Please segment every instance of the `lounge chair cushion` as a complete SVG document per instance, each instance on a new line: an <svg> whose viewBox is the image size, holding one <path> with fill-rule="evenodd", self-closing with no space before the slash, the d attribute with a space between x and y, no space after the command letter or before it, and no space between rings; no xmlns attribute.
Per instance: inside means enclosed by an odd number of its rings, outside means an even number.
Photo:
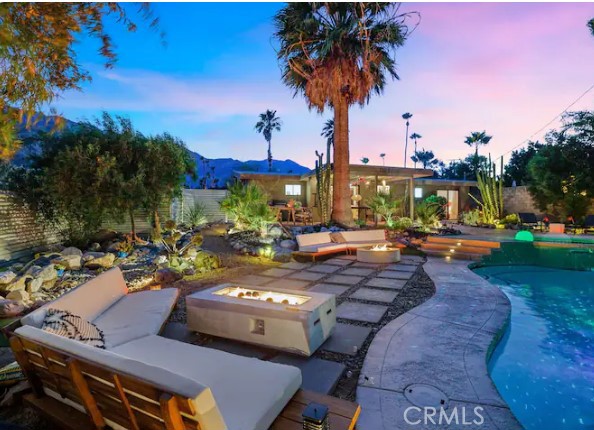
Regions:
<svg viewBox="0 0 594 430"><path fill-rule="evenodd" d="M301 373L298 368L235 355L217 350L179 342L158 336L148 336L118 346L113 351L129 358L141 360L150 365L181 374L211 389L217 405L227 425L230 430L267 430L301 385Z"/></svg>
<svg viewBox="0 0 594 430"><path fill-rule="evenodd" d="M350 241L346 243L347 247L351 248L372 247L370 246L381 245L391 245L391 242L384 240L362 240L360 241Z"/></svg>
<svg viewBox="0 0 594 430"><path fill-rule="evenodd" d="M533 213L518 213L518 216L522 224L537 224L538 220L535 214Z"/></svg>
<svg viewBox="0 0 594 430"><path fill-rule="evenodd" d="M315 245L324 244L332 242L332 240L329 232L319 232L321 233L316 233L297 235L296 239L301 251L301 247Z"/></svg>
<svg viewBox="0 0 594 430"><path fill-rule="evenodd" d="M23 326L14 331L20 336L94 364L126 374L151 384L165 391L174 391L174 393L194 400L196 407L196 415L203 430L225 430L234 428L226 426L220 413L210 388L183 373L163 367L156 367L150 363L149 356L160 355L171 363L173 368L179 359L175 349L167 349L173 346L168 344L164 349L144 351L142 356L130 357L103 350L86 345L80 342L61 337L31 326ZM194 362L194 366L199 367L196 362ZM198 348L189 345L192 348Z"/></svg>
<svg viewBox="0 0 594 430"><path fill-rule="evenodd" d="M343 241L348 243L353 242L360 242L364 241L371 242L380 240L383 241L386 239L384 230L379 229L377 230L367 230L345 231L341 232L334 236L342 236Z"/></svg>
<svg viewBox="0 0 594 430"><path fill-rule="evenodd" d="M179 290L175 288L168 288L160 290L131 293L123 297L92 322L104 333L105 345L106 349L111 349L116 346L134 339L144 336L158 334L163 324L167 320L179 294Z"/></svg>
<svg viewBox="0 0 594 430"><path fill-rule="evenodd" d="M117 267L107 271L96 277L82 284L55 300L28 314L21 319L21 324L26 325L31 325L40 329L48 308L68 311L92 322L109 307L127 294L128 290L121 271Z"/></svg>
<svg viewBox="0 0 594 430"><path fill-rule="evenodd" d="M298 251L312 253L324 252L328 252L337 251L335 252L344 251L347 249L346 244L326 243L322 243L322 244L306 246L300 246Z"/></svg>

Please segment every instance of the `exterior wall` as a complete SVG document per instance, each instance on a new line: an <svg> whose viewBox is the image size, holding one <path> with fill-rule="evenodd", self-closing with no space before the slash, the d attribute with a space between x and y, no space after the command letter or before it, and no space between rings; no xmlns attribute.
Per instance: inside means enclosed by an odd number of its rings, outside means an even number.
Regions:
<svg viewBox="0 0 594 430"><path fill-rule="evenodd" d="M183 189L182 199L176 199L172 205L172 217L178 222L182 222L186 221L186 211L198 202L204 207L206 216L209 222L220 221L227 221L227 216L220 208L219 203L227 196L227 190L193 189Z"/></svg>
<svg viewBox="0 0 594 430"><path fill-rule="evenodd" d="M518 186L514 187L506 187L503 189L504 209L505 213L509 214L512 213L517 213L521 212L528 213L542 214L543 213L538 207L534 201L529 191L527 186Z"/></svg>
<svg viewBox="0 0 594 430"><path fill-rule="evenodd" d="M469 195L469 192L476 196L481 195L476 187L441 184L430 184L415 183L415 188L420 186L423 190L423 200L431 195L437 195L437 190L457 190L459 203L458 212L461 213L475 207L476 204ZM415 199L416 202L420 202L422 199Z"/></svg>
<svg viewBox="0 0 594 430"><path fill-rule="evenodd" d="M282 178L273 177L269 178L265 178L249 179L249 182L257 184L270 195L270 200L282 201L286 202L291 199L301 202L304 206L307 206L307 193L306 191L307 183L297 178ZM287 196L285 193L285 185L301 185L301 196Z"/></svg>

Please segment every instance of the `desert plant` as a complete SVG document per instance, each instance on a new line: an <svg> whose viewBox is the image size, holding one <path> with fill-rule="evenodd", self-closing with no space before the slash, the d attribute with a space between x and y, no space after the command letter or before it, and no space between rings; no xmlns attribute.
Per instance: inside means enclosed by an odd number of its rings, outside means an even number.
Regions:
<svg viewBox="0 0 594 430"><path fill-rule="evenodd" d="M520 222L519 217L517 214L513 213L507 215L499 221L499 224L506 225L510 224L512 225L517 224Z"/></svg>
<svg viewBox="0 0 594 430"><path fill-rule="evenodd" d="M323 162L323 153L321 154L316 151L317 159L315 163L315 170L317 183L316 184L317 192L316 197L322 223L327 225L330 221L331 211L331 193L330 195L332 171L330 160L330 150L332 143L331 139L328 137L327 144L327 156L325 165Z"/></svg>
<svg viewBox="0 0 594 430"><path fill-rule="evenodd" d="M194 227L202 225L207 223L208 221L206 214L206 208L202 203L197 201L198 202L194 202L193 206L187 208L184 215L187 221Z"/></svg>
<svg viewBox="0 0 594 430"><path fill-rule="evenodd" d="M228 186L228 194L220 203L221 209L229 216L234 219L238 229L257 231L264 237L267 233L267 229L269 225L275 221L276 217L272 210L268 205L268 197L258 185L249 183L247 185L237 182Z"/></svg>
<svg viewBox="0 0 594 430"><path fill-rule="evenodd" d="M388 193L378 193L367 201L367 205L370 207L374 214L379 216L385 221L387 228L392 228L394 223L394 216L401 208L403 202L402 199L397 199Z"/></svg>
<svg viewBox="0 0 594 430"><path fill-rule="evenodd" d="M418 223L425 229L437 227L440 225L439 220L440 205L436 203L424 201L415 206L415 213Z"/></svg>
<svg viewBox="0 0 594 430"><path fill-rule="evenodd" d="M413 221L411 218L407 217L400 217L395 220L394 220L392 228L395 230L402 231L406 230L412 227L413 225Z"/></svg>
<svg viewBox="0 0 594 430"><path fill-rule="evenodd" d="M430 195L424 200L428 203L433 204L437 204L439 208L438 207L438 212L437 214L440 219L442 219L446 216L447 212L447 208L448 202L446 198L442 196L434 195Z"/></svg>
<svg viewBox="0 0 594 430"><path fill-rule="evenodd" d="M464 225L473 226L477 226L483 223L483 218L481 213L479 209L473 209L462 214L462 222Z"/></svg>
<svg viewBox="0 0 594 430"><path fill-rule="evenodd" d="M503 159L501 159L501 176L497 178L495 163L492 163L489 157L489 163L486 171L478 170L477 175L478 186L481 197L481 201L469 193L469 195L479 206L483 214L483 219L486 224L494 224L502 217L503 211L503 182L502 178L503 170Z"/></svg>

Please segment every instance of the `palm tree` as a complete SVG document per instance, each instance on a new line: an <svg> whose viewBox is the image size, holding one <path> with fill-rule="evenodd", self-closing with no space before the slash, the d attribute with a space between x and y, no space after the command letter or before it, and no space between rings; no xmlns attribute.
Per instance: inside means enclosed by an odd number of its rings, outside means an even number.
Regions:
<svg viewBox="0 0 594 430"><path fill-rule="evenodd" d="M409 119L413 116L412 114L407 112L402 115L402 118L407 121L406 122L405 146L404 157L404 167L406 167L407 159L407 155L408 137L409 123Z"/></svg>
<svg viewBox="0 0 594 430"><path fill-rule="evenodd" d="M417 152L417 141L420 137L421 138L423 137L415 132L410 137L413 141L414 139L414 154L418 153ZM416 168L416 161L414 167Z"/></svg>
<svg viewBox="0 0 594 430"><path fill-rule="evenodd" d="M268 158L268 170L272 172L272 164L271 141L273 131L280 131L282 123L279 117L276 116L276 110L266 110L266 112L259 114L259 120L255 126L255 130L263 135L268 145L267 160Z"/></svg>
<svg viewBox="0 0 594 430"><path fill-rule="evenodd" d="M409 31L404 22L410 14L399 14L399 5L391 3L291 3L281 9L275 16L275 35L280 45L278 56L283 70L282 75L283 82L297 93L304 95L309 107L322 112L326 106L334 110L334 160L332 220L339 224L354 225L350 206L349 139L348 133L349 107L354 104L365 105L369 100L372 92L381 94L389 77L397 78L395 59L392 55L396 47L403 46Z"/></svg>
<svg viewBox="0 0 594 430"><path fill-rule="evenodd" d="M438 167L443 164L443 162L435 158L434 153L429 150L424 150L424 148L419 151L415 151L415 155L411 156L411 160L416 164L417 162L421 164L424 169Z"/></svg>
<svg viewBox="0 0 594 430"><path fill-rule="evenodd" d="M380 156L380 158L382 159L382 163L384 167L385 165L385 158L386 154L385 153L381 153Z"/></svg>
<svg viewBox="0 0 594 430"><path fill-rule="evenodd" d="M479 146L488 144L492 138L492 136L487 135L485 130L481 132L471 132L471 134L465 138L465 143L471 147L475 146L475 155L474 159L475 169L475 174L478 170L479 166L479 156L478 152Z"/></svg>
<svg viewBox="0 0 594 430"><path fill-rule="evenodd" d="M587 24L593 36L594 36L594 18L593 18L587 23L589 24Z"/></svg>
<svg viewBox="0 0 594 430"><path fill-rule="evenodd" d="M370 158L364 157L360 160L364 165L365 163L365 165L369 163L370 160L368 159Z"/></svg>

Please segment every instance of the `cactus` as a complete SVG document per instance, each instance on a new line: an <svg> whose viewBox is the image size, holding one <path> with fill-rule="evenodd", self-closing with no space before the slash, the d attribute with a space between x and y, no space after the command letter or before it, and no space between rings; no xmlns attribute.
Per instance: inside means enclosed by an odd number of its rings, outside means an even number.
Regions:
<svg viewBox="0 0 594 430"><path fill-rule="evenodd" d="M317 157L315 164L315 168L317 183L317 193L316 197L318 206L320 211L321 222L325 224L329 223L331 214L331 197L330 193L331 187L331 179L332 171L330 159L330 151L331 143L329 140L327 147L327 156L325 164L323 161L323 153L321 154L316 151L315 153Z"/></svg>
<svg viewBox="0 0 594 430"><path fill-rule="evenodd" d="M477 172L477 181L481 197L481 201L469 193L469 195L479 206L482 212L484 222L488 224L495 224L503 215L503 183L502 179L503 171L503 159L501 159L501 174L498 179L496 170L496 164L491 162L490 156L486 170L484 169Z"/></svg>

